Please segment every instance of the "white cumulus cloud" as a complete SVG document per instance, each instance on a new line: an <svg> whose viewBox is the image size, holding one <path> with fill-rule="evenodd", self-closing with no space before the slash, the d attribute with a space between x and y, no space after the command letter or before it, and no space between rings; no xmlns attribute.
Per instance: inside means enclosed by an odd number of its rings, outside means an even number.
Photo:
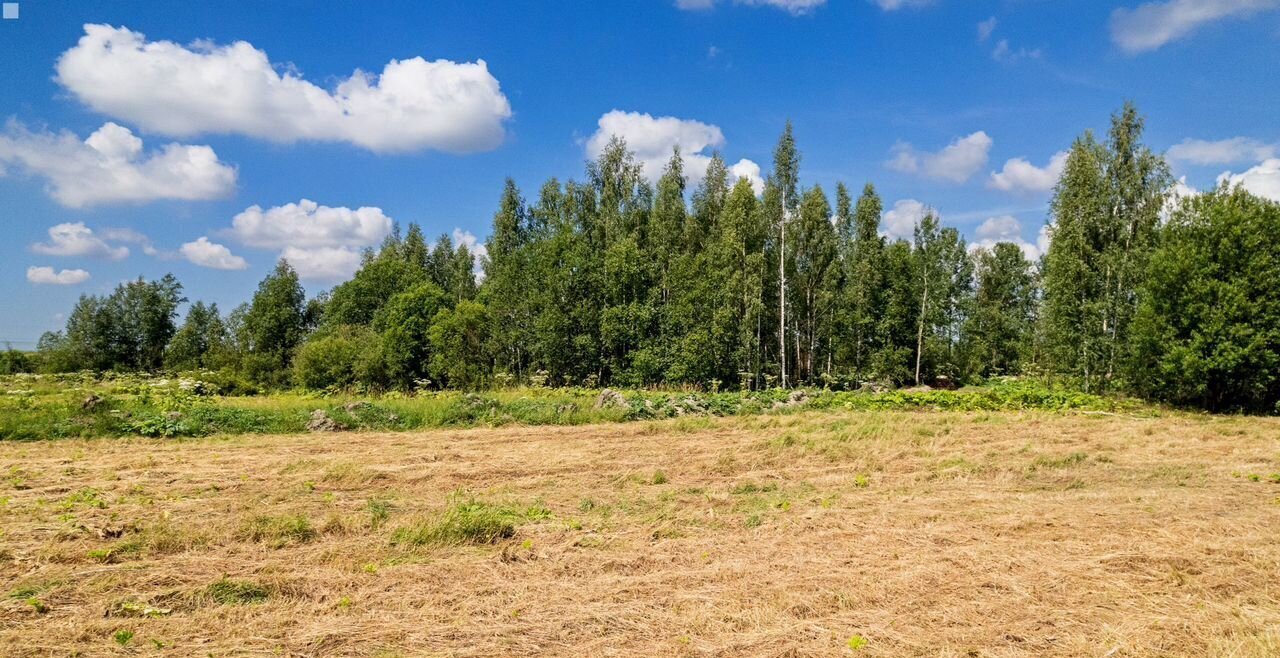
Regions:
<svg viewBox="0 0 1280 658"><path fill-rule="evenodd" d="M1011 215L1004 215L989 218L982 222L976 230L975 240L969 243L969 250L984 249L990 249L1000 242L1007 242L1017 245L1023 252L1025 257L1031 261L1037 261L1047 248L1048 234L1043 227L1035 244L1022 239L1022 226L1020 221Z"/></svg>
<svg viewBox="0 0 1280 658"><path fill-rule="evenodd" d="M711 159L708 150L718 149L726 143L720 127L698 121L667 116L657 117L644 113L613 110L599 117L596 131L585 142L586 155L594 159L601 154L613 136L622 137L640 164L645 177L651 181L658 181L672 155L674 147L679 146L684 165L684 173L691 185L696 185L704 176ZM749 179L758 192L764 188L759 165L745 158L729 168L733 177L744 177Z"/></svg>
<svg viewBox="0 0 1280 658"><path fill-rule="evenodd" d="M1123 50L1130 53L1139 53L1158 49L1168 43L1187 36L1200 26L1228 18L1246 16L1262 11L1280 8L1280 0L1161 0L1142 4L1133 9L1119 8L1112 11L1110 23L1112 41Z"/></svg>
<svg viewBox="0 0 1280 658"><path fill-rule="evenodd" d="M900 239L911 240L914 235L914 229L916 225L931 209L920 201L913 199L904 199L896 202L892 208L885 211L882 216L882 222L881 235L891 239Z"/></svg>
<svg viewBox="0 0 1280 658"><path fill-rule="evenodd" d="M1068 155L1067 151L1060 151L1052 156L1045 167L1038 167L1023 158L1014 158L1007 161L1000 172L992 172L988 181L988 187L1002 191L1032 194L1044 193L1053 189L1064 170Z"/></svg>
<svg viewBox="0 0 1280 658"><path fill-rule="evenodd" d="M242 244L251 248L278 250L295 267L300 277L307 279L335 279L352 274L359 265L361 248L377 245L392 231L393 221L378 207L361 207L357 209L324 206L307 199L267 209L254 205L235 216L227 235Z"/></svg>
<svg viewBox="0 0 1280 658"><path fill-rule="evenodd" d="M729 167L730 179L735 184L737 180L745 178L750 182L757 196L762 195L764 191L765 183L759 164L747 159L743 159Z"/></svg>
<svg viewBox="0 0 1280 658"><path fill-rule="evenodd" d="M371 246L380 242L392 229L392 220L378 207L363 207L353 210L346 207L327 207L307 199L303 199L297 203L290 203L265 210L256 204L233 217L231 233L239 242L251 247L272 249L346 246L351 247Z"/></svg>
<svg viewBox="0 0 1280 658"><path fill-rule="evenodd" d="M30 266L26 272L26 278L30 283L43 285L73 285L85 282L90 278L90 274L82 269L64 269L57 271L48 266Z"/></svg>
<svg viewBox="0 0 1280 658"><path fill-rule="evenodd" d="M1275 157L1280 150L1280 145L1265 143L1255 139L1243 137L1236 137L1227 139L1213 141L1188 138L1170 148L1167 152L1167 157L1172 161L1189 163L1195 165L1220 165L1244 162L1257 162Z"/></svg>
<svg viewBox="0 0 1280 658"><path fill-rule="evenodd" d="M179 252L183 258L192 263L202 267L221 270L241 270L246 269L248 265L244 258L234 255L226 246L209 241L207 237L203 236L194 241L185 243L179 248Z"/></svg>
<svg viewBox="0 0 1280 658"><path fill-rule="evenodd" d="M330 91L302 78L291 66L272 63L265 52L242 40L225 46L202 41L185 46L169 41L147 41L144 35L120 26L88 24L78 44L61 55L56 64L56 81L92 110L137 124L147 131L178 137L209 133L238 134L284 143L304 140L346 142L377 152L407 152L431 149L462 154L496 148L505 137L504 123L512 116L511 106L483 60L469 63L415 58L388 62L379 75L356 70Z"/></svg>
<svg viewBox="0 0 1280 658"><path fill-rule="evenodd" d="M142 141L126 128L109 121L84 140L69 132L30 131L20 122L10 120L0 138L0 176L4 165L15 165L20 171L47 179L49 194L61 205L75 208L110 203L143 202L161 199L204 200L226 196L233 191L237 174L235 168L221 162L211 147L171 143L145 154Z"/></svg>
<svg viewBox="0 0 1280 658"><path fill-rule="evenodd" d="M128 247L110 245L82 222L56 224L48 229L49 238L47 242L39 242L31 245L31 251L44 255L101 258L111 260L122 260L130 254Z"/></svg>
<svg viewBox="0 0 1280 658"><path fill-rule="evenodd" d="M324 280L333 281L348 278L358 269L362 257L359 250L341 247L330 247L308 248L287 247L280 253L281 257L289 262L301 278L307 280Z"/></svg>
<svg viewBox="0 0 1280 658"><path fill-rule="evenodd" d="M903 142L896 144L890 152L894 155L885 165L890 168L897 171L956 182L964 182L986 165L993 141L984 131L979 131L955 140L948 146L937 152L924 152L916 150L911 144Z"/></svg>
<svg viewBox="0 0 1280 658"><path fill-rule="evenodd" d="M1218 184L1226 183L1232 187L1239 186L1253 194L1273 201L1280 202L1280 158L1271 158L1241 173L1225 172L1218 177Z"/></svg>

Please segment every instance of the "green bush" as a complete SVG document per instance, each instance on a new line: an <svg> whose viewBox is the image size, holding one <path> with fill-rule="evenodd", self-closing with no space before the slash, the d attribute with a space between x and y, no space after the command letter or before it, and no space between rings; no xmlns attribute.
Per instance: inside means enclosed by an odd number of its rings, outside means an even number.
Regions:
<svg viewBox="0 0 1280 658"><path fill-rule="evenodd" d="M350 388L358 382L367 382L378 379L379 367L378 341L372 331L363 327L343 326L333 331L315 336L300 347L294 357L293 366L293 381L297 385L316 390Z"/></svg>

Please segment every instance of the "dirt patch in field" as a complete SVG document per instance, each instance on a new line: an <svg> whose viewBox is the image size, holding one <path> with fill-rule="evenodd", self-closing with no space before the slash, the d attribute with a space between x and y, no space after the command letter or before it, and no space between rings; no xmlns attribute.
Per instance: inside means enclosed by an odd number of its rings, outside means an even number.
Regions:
<svg viewBox="0 0 1280 658"><path fill-rule="evenodd" d="M583 427L243 437L186 441L104 440L0 444L0 583L0 645L6 655L85 655L504 656L1280 656L1280 481L1280 424L1276 420L1177 416L1159 418L1031 413L805 413Z"/></svg>

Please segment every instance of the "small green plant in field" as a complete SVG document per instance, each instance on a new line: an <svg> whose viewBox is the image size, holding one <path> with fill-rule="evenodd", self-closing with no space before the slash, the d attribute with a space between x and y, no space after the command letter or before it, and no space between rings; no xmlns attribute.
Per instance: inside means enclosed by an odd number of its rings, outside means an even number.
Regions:
<svg viewBox="0 0 1280 658"><path fill-rule="evenodd" d="M518 525L527 521L548 518L551 514L546 508L538 506L522 508L506 505L496 505L470 498L464 499L456 492L447 507L440 513L419 523L400 528L392 535L393 544L405 544L413 546L434 545L491 544L512 537Z"/></svg>
<svg viewBox="0 0 1280 658"><path fill-rule="evenodd" d="M135 538L118 542L108 547L88 551L88 558L105 563L116 563L139 555L143 549L143 544L141 540Z"/></svg>
<svg viewBox="0 0 1280 658"><path fill-rule="evenodd" d="M121 630L114 633L113 638L116 643L123 647L128 645L134 637L135 635L134 631L130 630Z"/></svg>
<svg viewBox="0 0 1280 658"><path fill-rule="evenodd" d="M265 601L269 597L269 593L264 587L249 581L232 580L224 576L224 577L208 586L203 593L217 603L224 605L238 605L258 603Z"/></svg>
<svg viewBox="0 0 1280 658"><path fill-rule="evenodd" d="M595 501L589 498L584 498L579 502L578 507L579 511L584 512L588 512L594 509L597 505Z"/></svg>
<svg viewBox="0 0 1280 658"><path fill-rule="evenodd" d="M864 637L860 635L853 635L848 640L847 645L850 650L856 652L860 651L868 645L868 640Z"/></svg>
<svg viewBox="0 0 1280 658"><path fill-rule="evenodd" d="M655 485L660 485L665 484L669 481L666 475L663 471L659 470L652 475L651 483Z"/></svg>
<svg viewBox="0 0 1280 658"><path fill-rule="evenodd" d="M62 509L66 510L70 510L79 505L100 509L104 509L108 506L102 498L100 493L97 489L88 488L72 493L65 498L62 504Z"/></svg>
<svg viewBox="0 0 1280 658"><path fill-rule="evenodd" d="M43 614L49 611L49 607L37 597L33 596L30 596L24 599L24 602L36 612L40 614Z"/></svg>
<svg viewBox="0 0 1280 658"><path fill-rule="evenodd" d="M762 517L758 514L752 514L747 516L744 522L744 526L749 529L759 527L763 522Z"/></svg>
<svg viewBox="0 0 1280 658"><path fill-rule="evenodd" d="M1261 480L1261 476L1257 474L1250 474L1247 479L1251 482L1260 482Z"/></svg>
<svg viewBox="0 0 1280 658"><path fill-rule="evenodd" d="M370 498L367 504L367 508L370 514L370 528L376 530L382 527L389 518L392 506L388 500L380 498Z"/></svg>
<svg viewBox="0 0 1280 658"><path fill-rule="evenodd" d="M277 548L294 543L304 543L310 541L316 537L317 533L310 520L300 514L275 516L265 515L255 516L246 523L243 530L243 535L251 541L265 543L273 547Z"/></svg>
<svg viewBox="0 0 1280 658"><path fill-rule="evenodd" d="M7 479L7 481L11 487L17 490L24 490L29 488L27 481L27 474L24 470L15 466L10 468Z"/></svg>
<svg viewBox="0 0 1280 658"><path fill-rule="evenodd" d="M1067 468L1079 465L1085 462L1088 458L1087 454L1083 452L1073 452L1066 455L1058 456L1045 456L1043 455L1036 457L1032 464L1032 470L1040 468L1056 469Z"/></svg>
<svg viewBox="0 0 1280 658"><path fill-rule="evenodd" d="M858 488L866 488L870 486L870 477L865 474L856 474L853 479L853 485Z"/></svg>
<svg viewBox="0 0 1280 658"><path fill-rule="evenodd" d="M772 492L777 490L777 483L771 482L761 485L757 485L756 483L748 481L734 487L730 492L735 495L748 495L752 494Z"/></svg>

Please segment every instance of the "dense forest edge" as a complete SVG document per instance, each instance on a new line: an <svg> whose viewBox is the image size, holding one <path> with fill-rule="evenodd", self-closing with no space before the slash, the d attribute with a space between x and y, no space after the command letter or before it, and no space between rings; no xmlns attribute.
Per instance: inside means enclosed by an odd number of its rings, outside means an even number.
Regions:
<svg viewBox="0 0 1280 658"><path fill-rule="evenodd" d="M432 245L416 223L394 231L377 250L367 250L354 277L309 300L289 262L281 260L248 301L225 315L216 305L194 301L179 323L184 288L174 276L123 283L108 295L82 295L61 331L44 334L35 352L0 352L6 391L0 437L205 434L221 431L299 431L309 417L295 409L274 416L252 402L194 407L227 417L196 419L185 396L239 396L274 391L312 411L315 397L379 399L328 408L337 425L387 429L500 422L563 423L684 415L685 398L705 413L723 415L798 403L810 406L861 408L1117 408L1135 399L1218 412L1280 414L1280 204L1225 185L1202 194L1177 198L1168 165L1142 141L1144 118L1126 103L1102 140L1087 130L1074 141L1049 206L1047 251L1034 262L1013 242L977 248L929 212L916 224L912 240L886 238L880 228L884 203L869 183L856 196L841 182L831 198L821 186L801 186L801 157L788 122L761 195L715 156L697 189L689 190L678 149L655 185L649 183L624 142L615 138L579 181L547 180L531 203L507 180L482 261L444 235ZM601 406L601 388L626 390L615 404ZM76 399L54 392L58 386L89 393Z"/></svg>

